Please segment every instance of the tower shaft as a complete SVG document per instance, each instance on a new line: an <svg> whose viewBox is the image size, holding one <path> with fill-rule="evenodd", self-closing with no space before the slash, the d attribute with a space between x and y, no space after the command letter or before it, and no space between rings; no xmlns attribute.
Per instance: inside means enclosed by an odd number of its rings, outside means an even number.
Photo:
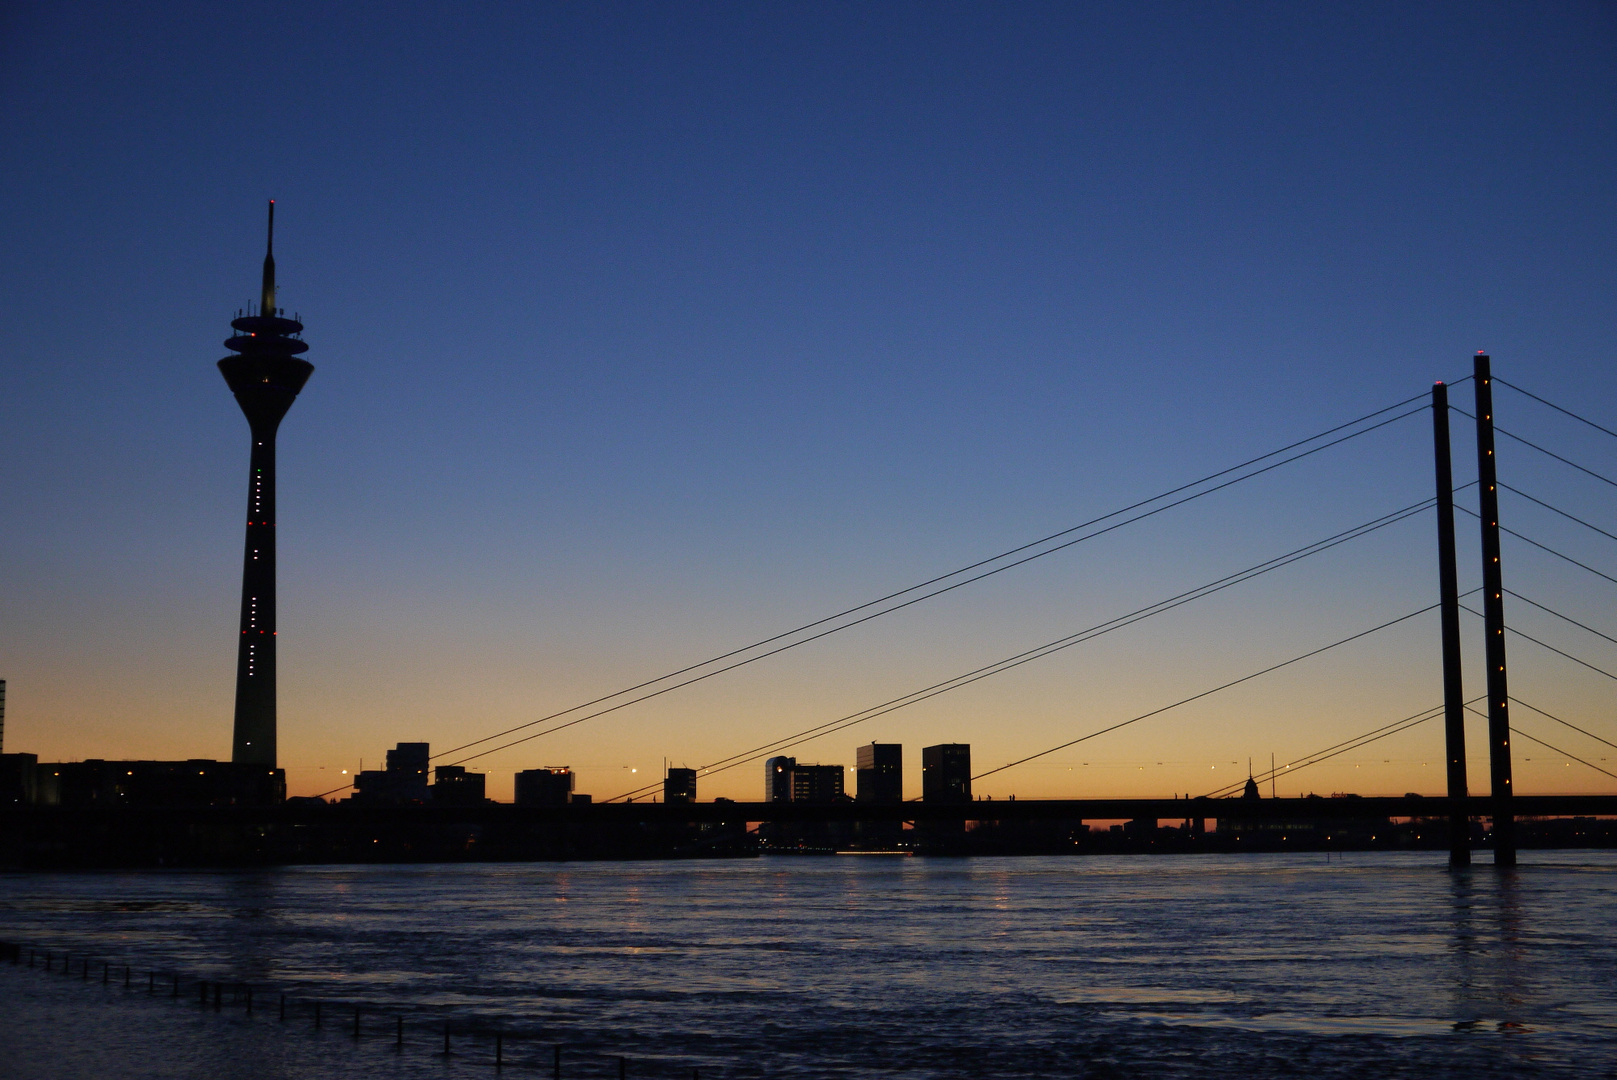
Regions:
<svg viewBox="0 0 1617 1080"><path fill-rule="evenodd" d="M277 758L276 737L277 706L275 480L275 430L254 431L250 459L248 503L243 569L232 761L275 766Z"/></svg>

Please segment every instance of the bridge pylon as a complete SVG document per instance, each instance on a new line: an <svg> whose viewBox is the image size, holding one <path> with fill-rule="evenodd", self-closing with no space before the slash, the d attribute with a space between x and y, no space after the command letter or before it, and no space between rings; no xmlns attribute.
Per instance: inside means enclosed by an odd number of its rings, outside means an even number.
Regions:
<svg viewBox="0 0 1617 1080"><path fill-rule="evenodd" d="M1453 480L1447 385L1439 381L1432 390L1442 654L1445 722L1445 753L1447 768L1447 796L1452 800L1465 800L1468 795L1465 742L1465 720L1456 549L1454 523ZM1457 808L1450 813L1450 866L1470 866L1470 816Z"/></svg>
<svg viewBox="0 0 1617 1080"><path fill-rule="evenodd" d="M1474 358L1474 373L1481 538L1484 628L1494 857L1495 866L1515 866L1517 861L1511 768L1503 595L1490 359L1489 355L1479 352Z"/></svg>

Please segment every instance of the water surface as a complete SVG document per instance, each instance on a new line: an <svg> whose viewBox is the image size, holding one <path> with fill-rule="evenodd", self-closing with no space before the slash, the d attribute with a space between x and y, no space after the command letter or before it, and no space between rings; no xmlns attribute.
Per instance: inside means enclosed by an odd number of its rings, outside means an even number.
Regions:
<svg viewBox="0 0 1617 1080"><path fill-rule="evenodd" d="M294 868L254 871L0 875L0 936L81 950L141 969L170 969L410 1015L417 1023L485 1023L578 1048L576 1075L592 1074L594 1054L629 1054L643 1075L726 1077L1365 1076L1611 1076L1617 1049L1617 852L1527 852L1518 871L1448 871L1433 853L1055 858L772 858L733 861ZM400 1060L343 1050L345 1076L397 1075ZM26 971L0 981L20 1009L67 1007L23 1001ZM273 1075L312 1075L309 1052ZM410 1060L436 1075L468 1065ZM292 1038L263 1023L257 1040Z"/></svg>

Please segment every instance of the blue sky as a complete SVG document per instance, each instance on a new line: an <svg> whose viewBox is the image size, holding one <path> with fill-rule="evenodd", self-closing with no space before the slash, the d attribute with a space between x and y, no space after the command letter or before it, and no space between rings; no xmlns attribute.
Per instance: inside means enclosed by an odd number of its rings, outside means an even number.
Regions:
<svg viewBox="0 0 1617 1080"><path fill-rule="evenodd" d="M446 746L568 706L1024 542L1465 374L1472 352L1489 349L1499 374L1615 427L1617 16L1608 4L616 4L327 6L12 4L0 25L0 366L0 666L12 689L7 746L61 757L226 755L247 431L214 368L232 311L255 297L264 199L277 198L281 303L303 314L316 373L282 428L280 480L282 758L298 791L410 737ZM486 760L497 793L519 767L573 763L592 792L839 715L1235 569L1429 494L1428 432L1419 418L1231 494L769 662ZM1433 592L1429 517L1089 652L1077 651L800 753L847 763L864 738L972 742L984 768L1393 616ZM990 790L1038 794L1184 791L1219 764L1325 745L1438 700L1434 622L1262 690L1093 748L1111 771L1071 787L1059 769L1002 774ZM1345 768L1304 786L1402 792L1421 781L1435 731ZM1535 491L1613 528L1610 492L1516 456ZM1523 653L1520 678L1564 690L1585 719L1609 714L1610 688ZM1611 473L1612 447L1503 399L1507 418ZM1609 584L1545 567L1540 594L1601 613ZM1526 771L1520 790L1611 790L1609 776ZM755 795L751 767L712 780L702 794ZM1597 664L1613 659L1608 642L1563 641Z"/></svg>

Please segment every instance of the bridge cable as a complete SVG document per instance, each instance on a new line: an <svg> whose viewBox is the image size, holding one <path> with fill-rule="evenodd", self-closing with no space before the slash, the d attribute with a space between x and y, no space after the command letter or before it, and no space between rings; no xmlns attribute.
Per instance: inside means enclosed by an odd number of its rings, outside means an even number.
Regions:
<svg viewBox="0 0 1617 1080"><path fill-rule="evenodd" d="M1518 728L1512 726L1510 730L1515 734L1527 739L1605 775L1617 779L1617 774L1522 731Z"/></svg>
<svg viewBox="0 0 1617 1080"><path fill-rule="evenodd" d="M1538 505L1606 537L1617 541L1617 535L1601 528L1557 507L1502 482L1497 482L1497 486L1529 500Z"/></svg>
<svg viewBox="0 0 1617 1080"><path fill-rule="evenodd" d="M443 757L524 729L612 699L701 668L780 640L868 608L905 595L990 564L1015 554L1037 547L1050 541L1148 505L1269 458L1319 439L1417 399L1412 398L1329 430L1229 468L1107 514L977 562L910 587L793 629L733 650L712 658L573 707L442 752L433 758ZM880 616L992 575L1066 548L1169 509L1238 483L1354 438L1420 412L1422 409L1415 409L1349 435L1306 451L1203 491L1129 519L1112 525L1069 542L1006 565L894 606L872 615L843 625L742 662L659 691L658 694L672 690L723 672L809 642L839 630L849 628ZM657 695L651 694L615 707L619 708Z"/></svg>
<svg viewBox="0 0 1617 1080"><path fill-rule="evenodd" d="M859 723L920 702L1084 642L1248 580L1402 520L1430 507L1436 500L1428 499L1267 561L1107 621L877 705L769 742L708 764L701 771L705 773L720 772L790 746L844 730ZM658 784L648 784L613 798L628 798L656 788Z"/></svg>
<svg viewBox="0 0 1617 1080"><path fill-rule="evenodd" d="M1554 459L1610 485L1617 487L1617 481L1542 447L1495 424L1494 431ZM1451 409L1475 421L1475 415L1457 406L1451 405Z"/></svg>
<svg viewBox="0 0 1617 1080"><path fill-rule="evenodd" d="M1584 759L1533 736L1511 725L1510 732L1514 734L1552 750L1556 753L1616 779L1617 774L1609 771ZM1468 706L1468 710L1478 716L1486 718L1488 714L1484 711L1475 709Z"/></svg>
<svg viewBox="0 0 1617 1080"><path fill-rule="evenodd" d="M1313 765L1387 737L1410 730L1442 715L1444 707L1438 706L1385 726L1285 764L1253 777L1260 785L1287 773L1294 773ZM1511 701L1615 749L1617 744L1540 709L1513 696ZM1246 781L1242 780L1215 790L1201 797L1215 799L1225 798L1244 787ZM1481 716L1487 715L1471 706L1487 698L1484 693L1464 703L1467 710Z"/></svg>
<svg viewBox="0 0 1617 1080"><path fill-rule="evenodd" d="M1445 707L1440 705L1402 719L1284 764L1251 776L1260 784L1354 750L1386 737L1410 730L1442 715ZM1200 797L1214 799L1227 798L1244 788L1246 780L1240 780L1213 790Z"/></svg>
<svg viewBox="0 0 1617 1080"><path fill-rule="evenodd" d="M1512 695L1511 701L1547 718L1617 750L1617 744L1532 705Z"/></svg>
<svg viewBox="0 0 1617 1080"><path fill-rule="evenodd" d="M435 760L567 715L702 668L927 587L1138 509L1353 427L1427 397L1423 393L1363 415L1355 419L1099 517L880 598L669 673L433 755ZM681 688L812 641L1049 554L1241 482L1425 411L1423 405L1215 486L1028 557L814 635L573 720L489 750L458 759L454 764L461 764ZM321 798L352 787L352 783L321 793Z"/></svg>
<svg viewBox="0 0 1617 1080"><path fill-rule="evenodd" d="M1570 624L1593 634L1613 644L1617 644L1617 637L1611 636L1524 596L1505 587L1504 592L1509 595Z"/></svg>
<svg viewBox="0 0 1617 1080"><path fill-rule="evenodd" d="M1605 580L1617 584L1617 578L1600 571L1516 531L1503 526L1497 526L1501 532L1508 534ZM1456 504L1456 508L1480 521L1481 517L1478 513L1462 505Z"/></svg>
<svg viewBox="0 0 1617 1080"><path fill-rule="evenodd" d="M1501 384L1538 402L1564 414L1608 435L1617 438L1617 432L1601 425L1535 394L1511 383L1496 375L1491 377L1494 382Z"/></svg>
<svg viewBox="0 0 1617 1080"><path fill-rule="evenodd" d="M1616 681L1617 676L1603 669L1544 642L1511 626L1506 625L1506 629L1511 633L1571 661ZM1482 613L1478 612L1466 605L1461 603L1460 608L1480 618L1485 618Z"/></svg>
<svg viewBox="0 0 1617 1080"><path fill-rule="evenodd" d="M585 721L599 717L662 695L786 651L863 623L961 587L974 582L1097 537L1175 507L1221 490L1331 447L1350 440L1424 411L1426 405L1403 413L1351 434L1302 452L1227 481L1126 519L1106 526L1056 546L943 587L842 624L828 628L817 633L713 670L602 709L511 742L458 759L453 763L458 764L507 749L540 736L560 731ZM657 679L650 680L635 687L607 695L592 702L570 708L515 726L497 734L488 736L433 755L433 759L442 758L496 739L561 717L593 704L607 701L639 688L649 686L680 673L672 673ZM832 621L843 616L832 616L766 640L773 641L788 637L804 629ZM709 663L747 651L765 642L758 642L703 663ZM843 615L883 602L878 600L847 611ZM1095 519L1090 524L1108 519L1126 511L1120 511L1102 518ZM890 595L889 599L923 587L924 585ZM1066 535L1084 526L1076 526L1053 536ZM686 672L700 668L705 664L696 664L681 670ZM1045 541L1037 541L1016 550L1024 550ZM932 582L944 580L953 575L943 575ZM995 560L989 559L973 565L980 566ZM1154 500L1147 500L1135 506L1145 505ZM1219 476L1233 470L1224 470ZM1373 415L1388 411L1384 409Z"/></svg>
<svg viewBox="0 0 1617 1080"><path fill-rule="evenodd" d="M1106 727L1050 748L973 776L974 781L1001 772L1055 752L1212 695L1380 631L1436 609L1441 604L1431 604L1368 629L1202 692L1127 720Z"/></svg>
<svg viewBox="0 0 1617 1080"><path fill-rule="evenodd" d="M1138 509L1340 432L1428 397L1423 392L1359 417L1138 502L890 594L620 690L433 755L434 760L567 715L682 675L933 585ZM1259 475L1424 411L1423 405L1363 429L1135 517L1029 557L802 640L620 704L538 734L546 734L683 687L861 623L1054 552ZM521 743L524 739L455 762L467 761ZM328 796L353 785L347 784L322 794ZM1473 376L1467 375L1449 385L1460 385Z"/></svg>
<svg viewBox="0 0 1617 1080"><path fill-rule="evenodd" d="M1066 636L877 705L762 744L751 749L716 760L698 771L704 774L722 772L783 749L844 730L855 725L1004 672L1222 590L1407 519L1431 507L1436 499L1426 499L1229 575ZM633 797L657 788L655 782L613 797L607 801Z"/></svg>

